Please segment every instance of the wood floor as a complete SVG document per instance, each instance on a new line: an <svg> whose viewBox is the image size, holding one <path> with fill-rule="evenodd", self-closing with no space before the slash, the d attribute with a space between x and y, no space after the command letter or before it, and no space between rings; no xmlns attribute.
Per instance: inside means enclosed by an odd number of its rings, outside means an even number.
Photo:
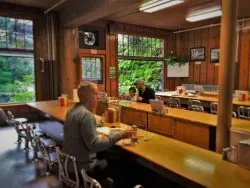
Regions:
<svg viewBox="0 0 250 188"><path fill-rule="evenodd" d="M17 188L21 187L36 188L55 188L60 187L57 179L53 176L43 176L44 172L43 166L41 162L34 163L32 159L33 157L33 150L31 149L28 151L23 150L24 144L19 145L16 143L17 135L13 127L1 127L0 130L0 188Z"/></svg>
<svg viewBox="0 0 250 188"><path fill-rule="evenodd" d="M16 143L17 135L13 127L0 127L0 188L58 188L62 187L55 176L44 176L44 167L41 161L37 163L33 162L33 150L25 151L23 142L20 146ZM175 183L160 176L144 167L134 163L129 167L137 175L136 184L142 184L146 188L166 187L179 188L184 188L176 183Z"/></svg>

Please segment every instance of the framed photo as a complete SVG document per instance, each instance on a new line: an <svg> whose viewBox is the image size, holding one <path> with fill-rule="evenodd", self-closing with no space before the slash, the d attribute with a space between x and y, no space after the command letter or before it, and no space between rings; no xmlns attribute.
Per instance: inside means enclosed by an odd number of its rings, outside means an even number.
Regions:
<svg viewBox="0 0 250 188"><path fill-rule="evenodd" d="M211 48L210 57L210 62L213 63L218 63L219 61L219 48Z"/></svg>
<svg viewBox="0 0 250 188"><path fill-rule="evenodd" d="M191 48L190 51L190 61L204 61L205 59L205 47L200 47L198 48Z"/></svg>

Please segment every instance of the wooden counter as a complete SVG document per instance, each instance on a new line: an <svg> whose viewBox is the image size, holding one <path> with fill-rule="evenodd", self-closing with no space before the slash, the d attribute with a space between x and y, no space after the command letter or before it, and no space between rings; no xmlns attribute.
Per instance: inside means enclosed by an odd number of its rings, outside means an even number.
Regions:
<svg viewBox="0 0 250 188"><path fill-rule="evenodd" d="M181 100L181 104L188 104L188 100L190 99L195 100L199 100L201 101L203 106L209 108L212 101L213 102L218 102L218 97L216 96L198 96L194 97L184 96L172 96L172 97L179 98ZM250 106L250 101L241 101L235 100L233 102L235 112L239 106ZM166 95L166 92L157 92L156 94L157 96L161 96L162 100L163 100L170 97Z"/></svg>
<svg viewBox="0 0 250 188"><path fill-rule="evenodd" d="M142 140L138 144L131 146L124 146L122 141L118 142L117 145L129 154L135 155L137 161L152 169L161 173L166 173L167 177L173 174L174 180L183 183L187 180L204 187L223 188L250 188L250 171L242 168L237 165L222 160L222 156L216 153L206 150L169 138L139 129L138 132L139 136L142 136ZM46 102L28 103L28 105L42 112L50 114L51 116L63 121L67 111L71 107L58 107L56 102ZM151 138L147 141L143 141L143 137ZM187 186L192 187L195 185L189 184L190 185L185 184ZM125 126L127 125L119 124Z"/></svg>
<svg viewBox="0 0 250 188"><path fill-rule="evenodd" d="M162 115L157 115L151 112L151 108L149 104L132 102L120 101L119 104L121 107L121 122L131 125L135 124L146 130L177 139L178 140L192 144L206 149L215 150L216 137L217 115L211 114L204 112L197 112L175 108L168 108L168 114ZM232 120L231 134L239 134L235 132L238 131L245 132L250 134L250 121L234 118ZM101 104L99 105L102 106L108 107L108 103L104 103L107 105ZM239 137L238 142L241 138L245 138L245 136Z"/></svg>

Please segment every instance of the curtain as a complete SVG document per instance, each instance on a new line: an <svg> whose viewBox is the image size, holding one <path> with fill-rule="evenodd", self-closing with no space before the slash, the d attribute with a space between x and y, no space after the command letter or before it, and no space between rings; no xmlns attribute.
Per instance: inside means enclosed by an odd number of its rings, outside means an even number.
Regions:
<svg viewBox="0 0 250 188"><path fill-rule="evenodd" d="M49 12L49 13L42 15L34 22L35 46L36 73L36 83L37 101L48 100L52 100L57 99L58 95L58 59L57 55L58 27L58 23L57 16L55 12Z"/></svg>

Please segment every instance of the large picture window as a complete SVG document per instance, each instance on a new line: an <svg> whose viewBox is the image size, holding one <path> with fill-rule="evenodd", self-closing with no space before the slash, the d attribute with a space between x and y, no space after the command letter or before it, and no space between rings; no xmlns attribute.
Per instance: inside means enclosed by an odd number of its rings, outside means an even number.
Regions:
<svg viewBox="0 0 250 188"><path fill-rule="evenodd" d="M129 87L133 86L134 82L138 79L144 80L147 85L157 91L162 90L163 88L162 77L163 79L163 71L164 49L164 40L160 39L144 37L134 36L128 35L118 34L118 59L119 81L119 93L122 94L128 93Z"/></svg>
<svg viewBox="0 0 250 188"><path fill-rule="evenodd" d="M126 35L118 34L118 55L121 56L140 57L156 57L163 58L164 56L164 40L160 39L144 37L134 36L130 35Z"/></svg>
<svg viewBox="0 0 250 188"><path fill-rule="evenodd" d="M31 20L18 19L5 17L0 17L0 103L13 102L18 102L35 101L35 85L34 64L34 60L33 23Z"/></svg>

